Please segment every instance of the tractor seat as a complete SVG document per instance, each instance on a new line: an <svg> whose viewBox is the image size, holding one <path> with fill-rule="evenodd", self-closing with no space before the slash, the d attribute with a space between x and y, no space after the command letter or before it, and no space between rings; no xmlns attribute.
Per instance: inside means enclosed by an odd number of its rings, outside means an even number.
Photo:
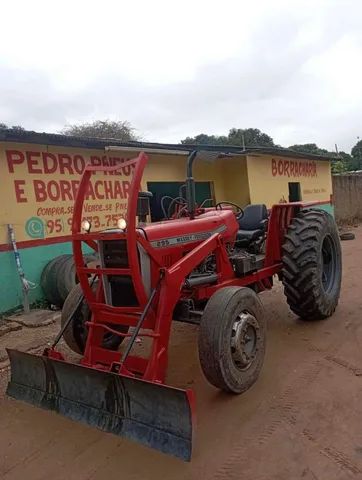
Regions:
<svg viewBox="0 0 362 480"><path fill-rule="evenodd" d="M259 238L265 233L267 227L268 219L268 212L265 204L249 204L244 209L244 215L239 221L239 228L236 239L238 246L246 247Z"/></svg>

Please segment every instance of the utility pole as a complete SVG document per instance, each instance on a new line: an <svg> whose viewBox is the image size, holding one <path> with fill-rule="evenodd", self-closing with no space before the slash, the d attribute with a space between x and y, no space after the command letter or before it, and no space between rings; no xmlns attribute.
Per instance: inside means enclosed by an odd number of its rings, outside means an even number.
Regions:
<svg viewBox="0 0 362 480"><path fill-rule="evenodd" d="M359 145L358 147L358 154L359 170L361 167L361 149ZM357 135L357 144L359 143L360 139L359 135L358 137Z"/></svg>
<svg viewBox="0 0 362 480"><path fill-rule="evenodd" d="M242 138L242 142L243 150L244 152L246 148L245 147L245 142L244 133L241 134Z"/></svg>

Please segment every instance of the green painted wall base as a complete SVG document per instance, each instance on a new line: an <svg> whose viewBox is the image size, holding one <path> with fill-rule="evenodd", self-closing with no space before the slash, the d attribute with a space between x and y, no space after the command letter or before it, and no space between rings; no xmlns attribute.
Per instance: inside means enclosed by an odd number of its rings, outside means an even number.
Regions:
<svg viewBox="0 0 362 480"><path fill-rule="evenodd" d="M43 293L40 284L40 278L43 269L48 262L59 255L72 253L72 247L70 242L22 249L19 252L23 269L27 279L36 284L35 288L31 290L29 295L30 303L33 303L43 298ZM0 313L3 313L22 305L22 290L13 252L0 252Z"/></svg>
<svg viewBox="0 0 362 480"><path fill-rule="evenodd" d="M334 205L327 203L328 204L317 205L314 207L312 208L319 208L326 211L334 217Z"/></svg>

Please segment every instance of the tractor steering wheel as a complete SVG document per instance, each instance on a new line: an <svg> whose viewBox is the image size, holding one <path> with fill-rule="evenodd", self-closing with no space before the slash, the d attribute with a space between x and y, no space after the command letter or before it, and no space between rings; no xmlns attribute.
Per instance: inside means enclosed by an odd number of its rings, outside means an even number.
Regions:
<svg viewBox="0 0 362 480"><path fill-rule="evenodd" d="M221 201L223 202L218 202L215 207L217 211L219 208L220 210L224 209L221 207L224 205L229 205L233 207L235 207L236 210L235 215L237 220L240 220L244 215L244 210L238 205L232 202L226 201Z"/></svg>

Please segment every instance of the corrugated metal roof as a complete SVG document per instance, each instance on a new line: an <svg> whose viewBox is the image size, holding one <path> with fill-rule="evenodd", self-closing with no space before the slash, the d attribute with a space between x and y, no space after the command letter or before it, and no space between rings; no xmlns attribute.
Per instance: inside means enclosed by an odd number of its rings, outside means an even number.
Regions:
<svg viewBox="0 0 362 480"><path fill-rule="evenodd" d="M0 141L9 142L40 144L83 148L98 149L108 146L133 147L137 150L142 150L142 148L187 151L198 150L248 155L255 154L275 155L314 160L324 160L329 161L336 158L323 155L316 155L308 153L303 153L280 147L248 147L244 150L241 146L204 145L191 145L133 141L127 142L122 142L113 138L94 138L70 136L66 135L50 133L29 131L23 131L8 129L0 130Z"/></svg>

